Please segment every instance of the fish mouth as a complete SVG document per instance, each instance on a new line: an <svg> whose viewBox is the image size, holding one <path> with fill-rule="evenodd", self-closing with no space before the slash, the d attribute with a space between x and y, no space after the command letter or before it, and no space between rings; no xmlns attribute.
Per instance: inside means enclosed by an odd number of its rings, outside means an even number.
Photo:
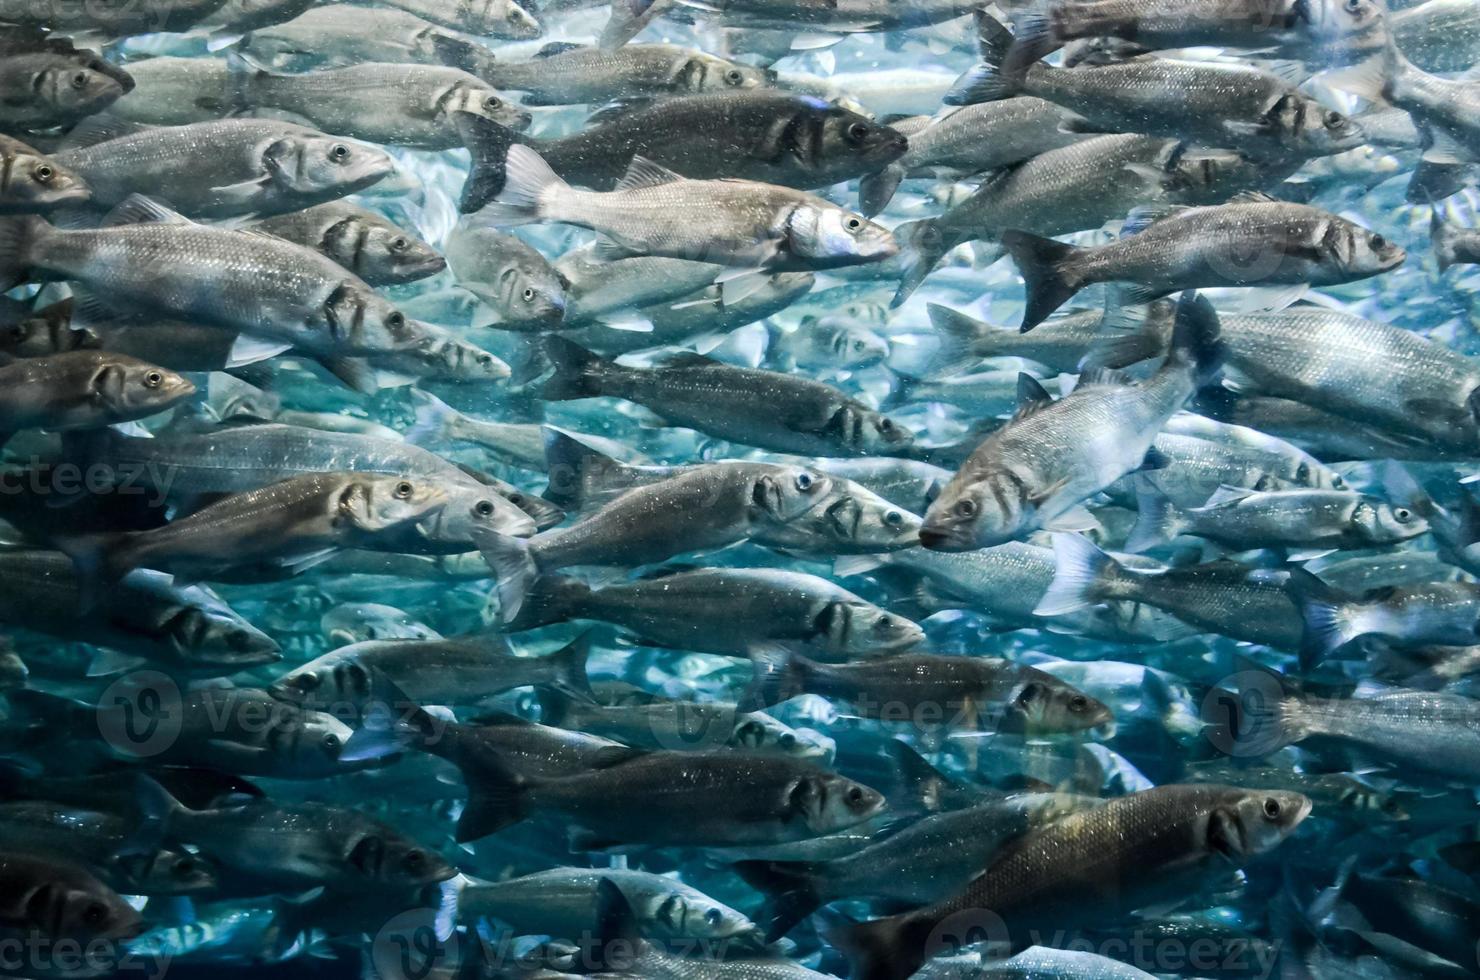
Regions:
<svg viewBox="0 0 1480 980"><path fill-rule="evenodd" d="M917 531L921 546L929 550L948 552L976 550L979 546L969 535L959 528L925 524Z"/></svg>

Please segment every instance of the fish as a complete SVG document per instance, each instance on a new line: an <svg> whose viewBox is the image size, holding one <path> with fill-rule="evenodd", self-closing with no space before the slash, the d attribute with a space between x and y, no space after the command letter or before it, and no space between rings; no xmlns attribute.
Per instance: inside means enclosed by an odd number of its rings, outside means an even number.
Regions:
<svg viewBox="0 0 1480 980"><path fill-rule="evenodd" d="M514 0L478 0L450 11L443 5L427 0L397 0L392 6L442 25L476 35L515 39L531 39L539 37L543 30L541 23L527 10Z"/></svg>
<svg viewBox="0 0 1480 980"><path fill-rule="evenodd" d="M475 74L497 89L521 91L525 105L607 104L613 100L705 92L723 92L771 87L776 81L775 73L701 51L669 44L630 44L614 51L561 42L546 45L530 60L521 62L503 61L484 56L483 51L452 39L438 39L448 63Z"/></svg>
<svg viewBox="0 0 1480 980"><path fill-rule="evenodd" d="M378 214L347 202L331 202L257 222L253 227L286 240L314 248L354 273L372 287L403 285L440 274L447 266L446 260L427 243Z"/></svg>
<svg viewBox="0 0 1480 980"><path fill-rule="evenodd" d="M1406 251L1383 236L1338 216L1309 206L1281 202L1251 191L1224 205L1142 211L1126 223L1119 242L1091 248L1071 246L1027 233L1005 232L1002 240L1027 282L1029 301L1022 328L1029 331L1091 281L1131 283L1131 295L1149 299L1189 288L1230 287L1305 287L1361 280L1395 268L1406 260Z"/></svg>
<svg viewBox="0 0 1480 980"><path fill-rule="evenodd" d="M6 898L0 929L13 940L39 937L84 942L129 938L143 931L143 923L139 914L116 893L86 871L71 862L7 851L0 854L0 881L4 881Z"/></svg>
<svg viewBox="0 0 1480 980"><path fill-rule="evenodd" d="M564 181L532 150L516 143L508 148L503 189L492 203L484 205L479 213L506 226L549 221L571 223L597 230L620 249L634 253L713 262L721 265L777 271L808 271L880 261L897 253L898 248L890 232L862 217L816 197L782 187L752 182L690 180L641 157L634 157L628 173L613 191L603 194L576 190ZM694 215L708 215L707 221L694 222Z"/></svg>
<svg viewBox="0 0 1480 980"><path fill-rule="evenodd" d="M475 38L395 7L334 3L316 4L285 22L260 26L244 34L238 46L247 57L273 70L294 72L321 67L344 67L367 62L436 65L445 64L437 43L446 37L476 44Z"/></svg>
<svg viewBox="0 0 1480 980"><path fill-rule="evenodd" d="M38 427L55 430L103 428L108 425L139 420L163 411L196 393L196 386L182 375L127 356L82 350L13 362L0 368L0 434Z"/></svg>
<svg viewBox="0 0 1480 980"><path fill-rule="evenodd" d="M1440 271L1445 271L1454 266L1480 263L1480 237L1472 230L1454 226L1444 221L1436 208L1431 225L1431 238L1433 252Z"/></svg>
<svg viewBox="0 0 1480 980"><path fill-rule="evenodd" d="M52 10L40 10L20 0L8 0L0 9L0 23L18 26L92 34L107 38L116 38L160 32L179 31L193 27L223 7L227 0L166 0L143 9L124 3L107 3L94 6L70 5Z"/></svg>
<svg viewBox="0 0 1480 980"><path fill-rule="evenodd" d="M1036 529L1078 521L1076 510L1086 498L1125 474L1144 467L1156 434L1194 391L1198 377L1215 370L1221 358L1217 317L1208 301L1187 293L1180 299L1172 348L1175 353L1145 385L1130 384L1116 372L1082 374L1076 391L1055 402L1026 374L1019 390L1024 393L1017 415L980 445L928 509L919 537L928 549L962 551L1004 543ZM1057 444L1042 434L1052 432ZM1152 469L1161 460L1153 454Z"/></svg>
<svg viewBox="0 0 1480 980"><path fill-rule="evenodd" d="M545 348L556 373L540 388L543 398L556 401L592 397L624 397L650 408L674 425L687 425L720 438L775 451L827 456L893 455L906 453L914 437L904 426L819 382L783 373L730 367L698 354L678 352L656 369L635 369L601 358L562 338L551 338ZM777 404L787 406L783 413L774 412Z"/></svg>
<svg viewBox="0 0 1480 980"><path fill-rule="evenodd" d="M1063 818L1037 831L998 858L956 896L895 917L875 920L833 932L861 979L907 978L943 945L924 941L952 914L962 910L989 909L997 929L1014 946L1026 945L1024 931L1039 922L1047 926L1086 915L1093 904L1129 911L1176 887L1193 887L1226 860L1236 865L1277 847L1309 815L1312 805L1307 797L1283 791L1258 792L1225 786L1168 785L1136 793Z"/></svg>
<svg viewBox="0 0 1480 980"><path fill-rule="evenodd" d="M18 140L0 135L0 214L44 213L55 209L80 204L91 199L91 190L80 176L60 163Z"/></svg>
<svg viewBox="0 0 1480 980"><path fill-rule="evenodd" d="M817 98L764 89L754 89L678 96L618 104L591 117L589 129L558 139L528 141L527 145L567 182L596 190L613 190L627 174L630 161L638 155L691 179L740 178L803 190L822 187L876 170L900 157L907 150L907 137L858 113ZM465 214L477 211L498 192L508 144L525 140L494 125L469 121L462 134L477 163L462 204Z"/></svg>
<svg viewBox="0 0 1480 980"><path fill-rule="evenodd" d="M824 579L802 573L769 569L687 570L679 569L638 581L595 589L570 579L546 578L526 595L519 614L507 627L514 630L569 618L596 619L618 625L653 643L680 648L695 647L721 655L746 656L764 647L799 647L829 661L864 655L878 656L915 647L924 639L919 625L882 609ZM734 631L716 636L707 626L710 617L722 617ZM704 619L691 619L699 607L706 609Z"/></svg>

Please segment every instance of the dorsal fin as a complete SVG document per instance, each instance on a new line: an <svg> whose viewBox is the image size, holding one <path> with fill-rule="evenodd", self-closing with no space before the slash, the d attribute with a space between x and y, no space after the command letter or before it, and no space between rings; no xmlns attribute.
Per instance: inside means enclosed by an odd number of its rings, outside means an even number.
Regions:
<svg viewBox="0 0 1480 980"><path fill-rule="evenodd" d="M1246 190L1233 195L1228 203L1247 204L1255 204L1282 203L1276 198L1266 192L1254 190Z"/></svg>
<svg viewBox="0 0 1480 980"><path fill-rule="evenodd" d="M137 224L175 224L188 225L192 223L189 219L149 198L134 193L116 206L103 220L103 227L112 227Z"/></svg>
<svg viewBox="0 0 1480 980"><path fill-rule="evenodd" d="M562 42L558 41L549 43L540 48L533 57L541 59L586 48L588 46L573 42Z"/></svg>
<svg viewBox="0 0 1480 980"><path fill-rule="evenodd" d="M1130 386L1136 383L1132 376L1122 371L1114 369L1101 367L1093 367L1085 369L1080 375L1075 389L1097 386Z"/></svg>
<svg viewBox="0 0 1480 980"><path fill-rule="evenodd" d="M1126 216L1119 237L1124 238L1140 233L1156 223L1189 210L1189 207L1177 205L1145 205L1134 209Z"/></svg>
<svg viewBox="0 0 1480 980"><path fill-rule="evenodd" d="M1017 398L1014 419L1026 418L1053 403L1052 397L1036 378L1026 373L1019 373L1017 381Z"/></svg>
<svg viewBox="0 0 1480 980"><path fill-rule="evenodd" d="M684 179L682 176L640 155L634 157L629 165L628 170L615 187L616 192L648 187L658 186Z"/></svg>

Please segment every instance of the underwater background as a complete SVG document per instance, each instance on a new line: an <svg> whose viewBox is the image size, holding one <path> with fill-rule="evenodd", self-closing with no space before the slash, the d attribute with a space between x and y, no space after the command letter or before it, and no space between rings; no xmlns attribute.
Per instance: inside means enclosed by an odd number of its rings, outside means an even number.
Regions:
<svg viewBox="0 0 1480 980"><path fill-rule="evenodd" d="M1378 0L525 0L0 0L0 305L0 977L799 978L1459 977L1480 974L1480 719L1474 698L1480 636L1480 363L1475 328L1480 1Z"/></svg>

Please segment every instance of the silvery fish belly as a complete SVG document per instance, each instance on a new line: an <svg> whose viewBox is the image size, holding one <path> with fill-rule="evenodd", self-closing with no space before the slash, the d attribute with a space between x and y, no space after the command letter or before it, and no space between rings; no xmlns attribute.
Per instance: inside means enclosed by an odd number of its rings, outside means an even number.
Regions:
<svg viewBox="0 0 1480 980"><path fill-rule="evenodd" d="M0 0L0 979L363 977L367 980L1088 980L1465 977L1480 964L1480 87L1480 3L1448 0Z"/></svg>

